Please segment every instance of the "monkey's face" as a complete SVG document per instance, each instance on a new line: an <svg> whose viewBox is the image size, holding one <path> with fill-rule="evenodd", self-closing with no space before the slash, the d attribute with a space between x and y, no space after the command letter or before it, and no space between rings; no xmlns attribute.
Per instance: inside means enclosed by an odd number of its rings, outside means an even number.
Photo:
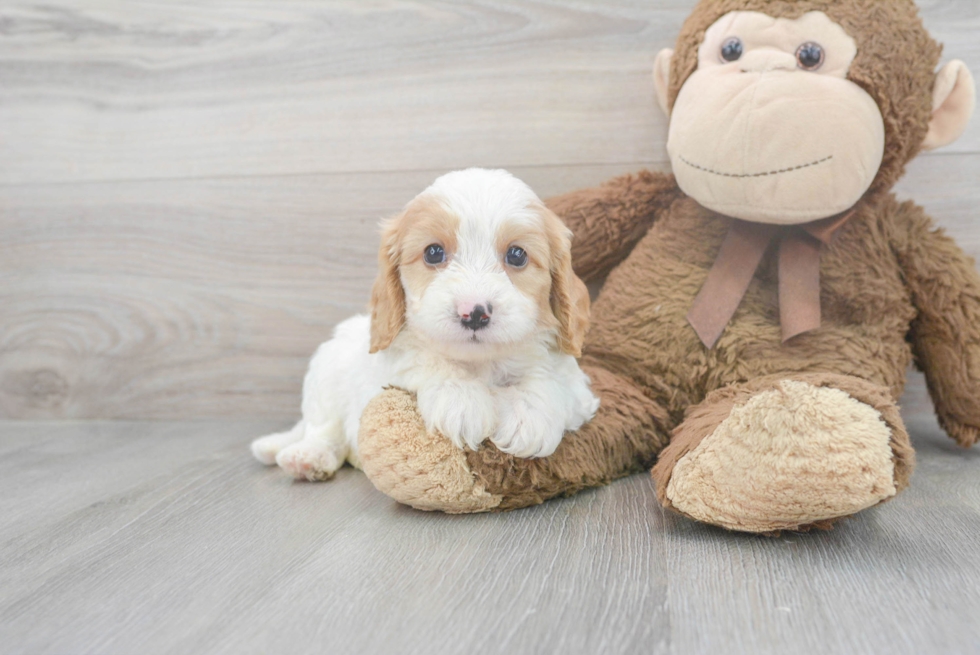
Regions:
<svg viewBox="0 0 980 655"><path fill-rule="evenodd" d="M852 207L870 187L882 162L886 132L882 114L872 97L846 77L857 52L855 40L822 12L810 12L795 20L773 18L758 12L733 12L722 17L708 30L698 52L698 69L684 82L673 108L667 147L680 189L708 208L733 217L772 224L799 224L835 215Z"/></svg>

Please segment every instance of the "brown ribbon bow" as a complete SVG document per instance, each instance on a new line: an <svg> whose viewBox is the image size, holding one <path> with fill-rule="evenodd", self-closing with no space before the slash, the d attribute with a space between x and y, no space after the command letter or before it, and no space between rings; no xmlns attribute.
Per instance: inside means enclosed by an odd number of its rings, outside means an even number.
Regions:
<svg viewBox="0 0 980 655"><path fill-rule="evenodd" d="M708 349L715 345L740 304L769 245L775 237L780 236L778 269L779 283L778 293L782 336L784 342L800 334L819 328L821 323L820 290L820 254L822 245L829 244L835 232L851 218L853 211L802 225L784 226L756 223L734 219L713 266L686 317Z"/></svg>

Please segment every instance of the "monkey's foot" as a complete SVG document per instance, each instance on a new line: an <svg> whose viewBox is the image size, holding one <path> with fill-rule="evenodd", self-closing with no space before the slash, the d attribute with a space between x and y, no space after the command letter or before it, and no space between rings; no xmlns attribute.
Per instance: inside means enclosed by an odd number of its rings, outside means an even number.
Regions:
<svg viewBox="0 0 980 655"><path fill-rule="evenodd" d="M566 432L554 453L548 457L524 459L504 453L487 441L477 451L461 450L444 437L427 431L419 414L413 394L390 388L372 400L362 414L358 443L363 470L378 489L398 501L419 509L458 513L510 510L535 505L554 497L572 494L587 488L602 485L631 473L647 470L666 441L667 411L627 380L602 369L586 366L593 390L602 401L594 419L575 433Z"/></svg>
<svg viewBox="0 0 980 655"><path fill-rule="evenodd" d="M358 441L361 464L364 472L378 489L399 502L421 510L466 513L489 511L500 505L501 497L490 493L478 482L468 466L465 453L441 435L429 433L420 417L414 395L398 389L388 389L371 401L362 415Z"/></svg>
<svg viewBox="0 0 980 655"><path fill-rule="evenodd" d="M808 374L764 379L715 391L689 412L684 422L676 429L653 472L658 494L664 506L697 520L737 531L762 533L830 527L835 521L890 499L907 485L915 459L897 408L886 390L854 377L835 375Z"/></svg>

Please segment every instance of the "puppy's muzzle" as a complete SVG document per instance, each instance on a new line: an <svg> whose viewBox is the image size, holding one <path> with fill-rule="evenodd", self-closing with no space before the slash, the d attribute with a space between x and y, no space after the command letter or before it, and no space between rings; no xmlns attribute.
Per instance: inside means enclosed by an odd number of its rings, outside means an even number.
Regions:
<svg viewBox="0 0 980 655"><path fill-rule="evenodd" d="M466 328L475 331L485 328L490 324L492 311L492 305L488 302L485 307L481 303L474 306L462 306L458 307L458 312L460 319L460 323Z"/></svg>

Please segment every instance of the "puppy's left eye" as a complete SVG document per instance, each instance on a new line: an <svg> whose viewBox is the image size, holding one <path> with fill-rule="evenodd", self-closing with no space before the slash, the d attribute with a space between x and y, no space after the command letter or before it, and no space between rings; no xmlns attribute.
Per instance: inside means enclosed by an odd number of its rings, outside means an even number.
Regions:
<svg viewBox="0 0 980 655"><path fill-rule="evenodd" d="M433 266L441 264L445 261L446 257L444 248L437 244L432 244L427 246L424 252L423 257L425 263Z"/></svg>
<svg viewBox="0 0 980 655"><path fill-rule="evenodd" d="M526 251L519 247L513 246L507 251L505 259L507 264L516 268L522 268L527 264L528 258Z"/></svg>

